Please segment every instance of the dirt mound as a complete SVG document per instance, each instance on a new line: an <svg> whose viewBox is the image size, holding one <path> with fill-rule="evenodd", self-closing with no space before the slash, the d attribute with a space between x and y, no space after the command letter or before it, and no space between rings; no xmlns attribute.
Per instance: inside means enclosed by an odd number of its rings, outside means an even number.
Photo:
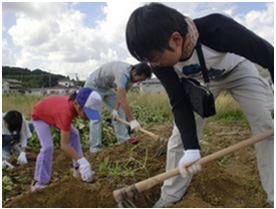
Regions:
<svg viewBox="0 0 276 209"><path fill-rule="evenodd" d="M19 176L25 179L25 182L18 185L15 193L10 193L11 198L3 200L3 207L15 207L20 208L24 207L33 208L43 207L50 208L113 208L118 206L111 193L115 190L130 185L165 171L165 155L158 157L153 157L159 145L148 137L140 134L138 138L143 139L135 146L127 143L110 146L93 156L87 156L97 174L92 183L86 183L72 176L71 165L71 159L59 150L55 150L53 160L53 172L51 182L45 189L32 193L29 192L31 181L32 181L35 163L31 162L23 167L18 167L11 171L3 171L3 176L7 175L14 181L15 177ZM252 146L205 165L200 173L195 176L187 193L182 200L170 207L194 207L198 208L235 207L265 207L266 196L261 186L257 171L254 150ZM249 137L249 129L245 126L241 127L234 124L216 123L210 123L206 125L209 131L208 136L204 136L201 143L203 155L207 155L240 141ZM151 207L159 198L161 185L159 185L132 198L133 203L138 207ZM170 136L172 127L170 123L163 125L156 125L146 128L159 135L167 138Z"/></svg>

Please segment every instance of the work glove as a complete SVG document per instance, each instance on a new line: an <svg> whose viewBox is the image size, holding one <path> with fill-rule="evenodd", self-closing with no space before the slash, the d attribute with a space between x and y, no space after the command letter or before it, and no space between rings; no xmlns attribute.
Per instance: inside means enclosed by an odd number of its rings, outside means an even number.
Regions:
<svg viewBox="0 0 276 209"><path fill-rule="evenodd" d="M2 160L9 160L11 156L10 155L8 152L2 150Z"/></svg>
<svg viewBox="0 0 276 209"><path fill-rule="evenodd" d="M137 132L141 126L140 125L137 121L138 120L133 120L129 122L131 123L130 124L131 130L135 130L133 131Z"/></svg>
<svg viewBox="0 0 276 209"><path fill-rule="evenodd" d="M18 158L18 163L19 163L23 165L23 164L27 164L28 160L27 162L26 152L22 151L21 151Z"/></svg>
<svg viewBox="0 0 276 209"><path fill-rule="evenodd" d="M8 167L6 168L11 169L15 167L12 165L12 164L5 160L2 160L2 168Z"/></svg>
<svg viewBox="0 0 276 209"><path fill-rule="evenodd" d="M112 120L116 119L116 117L119 117L118 112L117 110L113 109L111 114L112 118Z"/></svg>
<svg viewBox="0 0 276 209"><path fill-rule="evenodd" d="M196 174L197 172L201 171L201 165L198 163L194 163L191 165L187 167L184 165L195 161L201 158L200 151L199 149L191 149L189 150L184 151L184 155L183 156L180 160L179 165L180 174L181 174L183 178L186 178L187 176Z"/></svg>
<svg viewBox="0 0 276 209"><path fill-rule="evenodd" d="M92 172L90 163L86 160L87 159L83 157L80 159L76 161L80 164L79 168L81 175L83 181L90 182L93 180L93 176L95 173L94 171Z"/></svg>

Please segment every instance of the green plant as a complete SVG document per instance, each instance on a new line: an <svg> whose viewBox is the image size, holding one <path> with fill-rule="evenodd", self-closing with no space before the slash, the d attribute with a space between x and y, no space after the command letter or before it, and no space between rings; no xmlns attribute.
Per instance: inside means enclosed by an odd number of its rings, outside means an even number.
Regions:
<svg viewBox="0 0 276 209"><path fill-rule="evenodd" d="M223 168L225 168L227 163L228 159L226 156L222 156L224 157L221 157L218 161L219 166Z"/></svg>
<svg viewBox="0 0 276 209"><path fill-rule="evenodd" d="M108 156L104 158L104 161L99 164L99 169L98 173L101 174L109 173L108 172L108 168L110 156Z"/></svg>
<svg viewBox="0 0 276 209"><path fill-rule="evenodd" d="M143 170L146 173L146 177L149 177L149 173L146 167L148 155L148 151L146 148L146 154L144 159L137 159L137 158L130 155L127 159L121 160L117 160L114 162L110 161L110 156L105 157L103 161L103 162L100 163L98 173L102 175L110 176L115 177L137 177L137 174L142 173L139 171ZM135 146L130 150L132 151L137 147ZM145 175L141 175L144 177Z"/></svg>

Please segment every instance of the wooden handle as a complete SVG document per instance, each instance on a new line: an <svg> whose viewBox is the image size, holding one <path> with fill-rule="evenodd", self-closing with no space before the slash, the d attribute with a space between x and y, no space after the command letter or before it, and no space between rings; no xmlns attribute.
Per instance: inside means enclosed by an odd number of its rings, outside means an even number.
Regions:
<svg viewBox="0 0 276 209"><path fill-rule="evenodd" d="M140 127L139 130L140 131L145 134L151 137L156 140L158 140L161 138L157 135L155 135L155 134L148 131ZM115 117L116 120L125 124L129 126L130 126L130 123L126 121L121 118L117 117Z"/></svg>
<svg viewBox="0 0 276 209"><path fill-rule="evenodd" d="M155 176L142 181L127 187L113 191L113 195L117 203L121 202L125 197L125 196L130 197L138 193L140 193L149 189L161 183L165 180L175 176L179 174L179 170L180 169L176 168L174 169L169 171ZM198 163L202 165L208 162L218 159L223 156L243 148L265 139L274 135L274 129L271 129L271 130L267 132L257 136L255 136L231 146L214 153L205 157L201 158L197 161L186 164L185 167L190 165L194 163Z"/></svg>

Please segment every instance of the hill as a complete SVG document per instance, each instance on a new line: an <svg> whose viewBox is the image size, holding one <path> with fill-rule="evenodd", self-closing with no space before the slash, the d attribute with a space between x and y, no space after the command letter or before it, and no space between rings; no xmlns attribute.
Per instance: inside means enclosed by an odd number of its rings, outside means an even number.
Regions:
<svg viewBox="0 0 276 209"><path fill-rule="evenodd" d="M2 66L2 78L10 79L14 79L18 80L22 82L22 87L37 88L46 87L50 87L49 83L53 86L57 85L59 79L63 79L65 78L69 79L71 78L58 74L52 74L39 69L36 69L32 71L26 68L12 67L6 66Z"/></svg>

